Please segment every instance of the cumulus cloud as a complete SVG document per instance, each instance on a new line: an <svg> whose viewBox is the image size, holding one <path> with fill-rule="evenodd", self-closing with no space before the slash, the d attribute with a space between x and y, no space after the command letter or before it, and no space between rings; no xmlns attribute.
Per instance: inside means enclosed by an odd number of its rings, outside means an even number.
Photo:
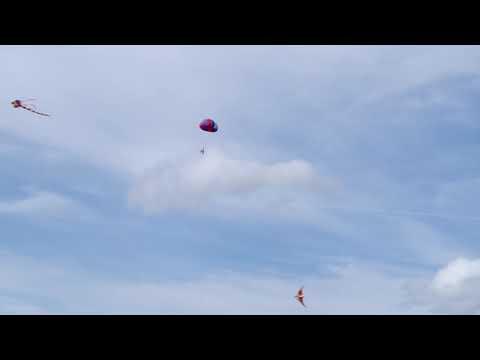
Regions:
<svg viewBox="0 0 480 360"><path fill-rule="evenodd" d="M469 282L473 281L480 280L480 260L471 260L463 258L460 258L453 261L439 271L435 276L432 282L433 289L440 294L459 293L466 287Z"/></svg>
<svg viewBox="0 0 480 360"><path fill-rule="evenodd" d="M276 198L284 198L285 193L298 193L304 191L315 191L321 184L320 179L313 166L308 162L301 160L295 160L268 164L255 161L236 160L227 157L220 152L210 151L204 158L187 159L161 164L149 172L135 184L129 195L129 200L132 205L138 206L149 212L159 212L171 209L201 209L208 205L235 206L239 201L243 202L249 199L261 205Z"/></svg>
<svg viewBox="0 0 480 360"><path fill-rule="evenodd" d="M429 279L420 280L411 284L409 292L413 303L423 307L434 313L447 314L480 314L480 259L469 259L460 257L450 262L440 269Z"/></svg>

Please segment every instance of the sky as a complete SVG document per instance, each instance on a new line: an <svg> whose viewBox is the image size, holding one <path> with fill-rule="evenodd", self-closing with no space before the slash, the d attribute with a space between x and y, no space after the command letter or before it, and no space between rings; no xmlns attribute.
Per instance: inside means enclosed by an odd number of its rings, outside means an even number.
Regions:
<svg viewBox="0 0 480 360"><path fill-rule="evenodd" d="M480 46L39 46L0 46L0 174L0 314L480 314L480 245L476 238L480 229L480 102ZM49 118L11 107L11 100L34 98L38 110L52 114ZM219 125L218 133L205 133L197 127L203 118L213 118ZM304 285L306 309L296 302L293 295Z"/></svg>

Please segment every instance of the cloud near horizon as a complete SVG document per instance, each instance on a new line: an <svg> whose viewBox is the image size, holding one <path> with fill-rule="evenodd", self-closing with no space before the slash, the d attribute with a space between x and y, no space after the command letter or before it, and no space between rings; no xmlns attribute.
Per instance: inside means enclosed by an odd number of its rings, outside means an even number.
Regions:
<svg viewBox="0 0 480 360"><path fill-rule="evenodd" d="M427 312L439 314L480 314L480 259L471 259L463 257L458 257L437 270L431 277L424 280L418 280L409 285L410 296L412 303L425 308Z"/></svg>
<svg viewBox="0 0 480 360"><path fill-rule="evenodd" d="M336 314L415 313L415 308L405 304L404 282L409 279L402 269L393 269L374 263L366 263L350 259L323 259L329 272L309 274L301 281L287 274L265 271L250 273L241 273L225 269L221 271L179 280L162 280L153 278L136 281L129 277L113 278L92 273L87 269L74 264L45 262L39 259L0 251L0 312L5 314L20 313L79 314L285 314ZM305 286L307 309L301 307L294 299L295 292L301 284ZM386 290L379 295L378 289Z"/></svg>

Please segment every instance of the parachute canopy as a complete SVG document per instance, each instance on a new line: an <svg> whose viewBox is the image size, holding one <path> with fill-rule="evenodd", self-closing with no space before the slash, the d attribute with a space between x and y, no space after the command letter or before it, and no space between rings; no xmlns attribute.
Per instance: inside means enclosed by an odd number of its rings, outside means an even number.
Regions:
<svg viewBox="0 0 480 360"><path fill-rule="evenodd" d="M212 119L206 118L208 119L204 119L199 125L200 129L207 132L217 132L218 130L218 126Z"/></svg>

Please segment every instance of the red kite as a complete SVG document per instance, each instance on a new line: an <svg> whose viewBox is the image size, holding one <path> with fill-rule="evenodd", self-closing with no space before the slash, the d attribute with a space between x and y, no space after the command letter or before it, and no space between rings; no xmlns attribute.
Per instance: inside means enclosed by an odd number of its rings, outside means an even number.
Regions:
<svg viewBox="0 0 480 360"><path fill-rule="evenodd" d="M51 116L48 114L42 113L35 110L35 106L32 104L26 104L26 101L33 100L35 99L29 99L25 101L17 100L12 101L11 103L14 108L19 108L19 107L24 109L42 116ZM34 109L31 108L33 107Z"/></svg>
<svg viewBox="0 0 480 360"><path fill-rule="evenodd" d="M298 291L296 296L295 297L305 308L306 306L303 301L304 297L303 289L304 287L302 286Z"/></svg>

